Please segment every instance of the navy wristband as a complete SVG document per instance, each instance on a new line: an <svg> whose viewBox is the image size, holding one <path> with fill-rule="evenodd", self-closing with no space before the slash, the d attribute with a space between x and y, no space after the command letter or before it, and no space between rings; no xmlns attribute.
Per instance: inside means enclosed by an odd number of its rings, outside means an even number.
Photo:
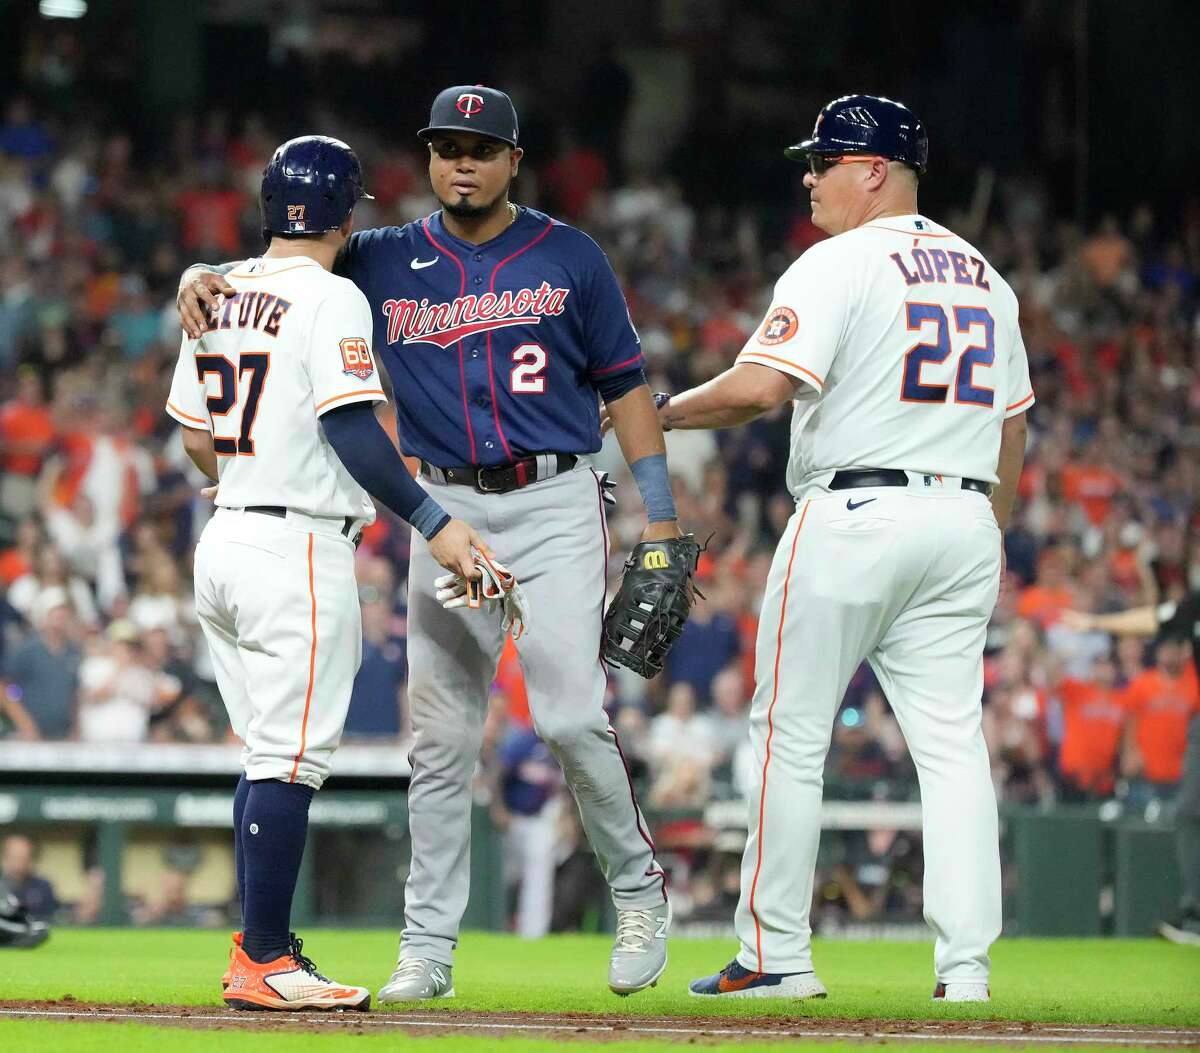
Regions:
<svg viewBox="0 0 1200 1053"><path fill-rule="evenodd" d="M661 453L640 458L629 466L645 506L649 523L653 523L676 520L677 514L670 486L666 455Z"/></svg>

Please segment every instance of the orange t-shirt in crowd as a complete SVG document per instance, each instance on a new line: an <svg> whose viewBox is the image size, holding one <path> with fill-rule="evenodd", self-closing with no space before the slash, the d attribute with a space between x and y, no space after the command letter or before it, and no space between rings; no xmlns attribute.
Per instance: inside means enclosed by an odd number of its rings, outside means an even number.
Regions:
<svg viewBox="0 0 1200 1053"><path fill-rule="evenodd" d="M1059 683L1058 694L1063 707L1064 731L1058 758L1060 771L1078 787L1101 793L1108 793L1114 785L1117 756L1125 714L1117 689L1103 687L1094 683L1068 678Z"/></svg>
<svg viewBox="0 0 1200 1053"><path fill-rule="evenodd" d="M44 456L55 436L55 429L48 407L13 401L0 408L0 439L6 446L13 445L17 449L6 449L3 459L3 471L33 477L40 471Z"/></svg>
<svg viewBox="0 0 1200 1053"><path fill-rule="evenodd" d="M194 189L181 192L175 200L181 214L181 241L184 248L191 249L216 247L233 257L239 251L241 240L239 220L243 204L243 197L234 190L206 189Z"/></svg>
<svg viewBox="0 0 1200 1053"><path fill-rule="evenodd" d="M1074 597L1068 588L1051 589L1034 584L1021 591L1017 606L1017 613L1022 618L1037 622L1044 630L1058 621L1063 611L1074 607Z"/></svg>
<svg viewBox="0 0 1200 1053"><path fill-rule="evenodd" d="M1193 665L1189 662L1184 672L1172 679L1157 669L1146 670L1129 683L1122 696L1122 705L1135 719L1135 741L1143 763L1142 777L1160 783L1175 783L1181 776L1188 724L1192 715L1200 710L1200 690Z"/></svg>
<svg viewBox="0 0 1200 1053"><path fill-rule="evenodd" d="M14 547L0 552L0 585L7 587L19 578L31 572L32 565L19 548Z"/></svg>
<svg viewBox="0 0 1200 1053"><path fill-rule="evenodd" d="M1064 497L1070 502L1080 505L1093 525L1100 526L1107 520L1110 511L1112 498L1121 490L1123 483L1121 477L1113 470L1100 466L1089 466L1067 465L1062 469L1061 476Z"/></svg>
<svg viewBox="0 0 1200 1053"><path fill-rule="evenodd" d="M509 701L508 717L514 722L526 726L532 726L532 721L526 687L518 653L510 635L505 641L495 678L495 683L505 694Z"/></svg>

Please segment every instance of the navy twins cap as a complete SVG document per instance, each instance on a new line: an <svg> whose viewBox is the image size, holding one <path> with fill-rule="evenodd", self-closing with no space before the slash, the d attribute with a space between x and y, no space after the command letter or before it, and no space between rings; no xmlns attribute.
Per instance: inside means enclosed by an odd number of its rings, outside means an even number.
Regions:
<svg viewBox="0 0 1200 1053"><path fill-rule="evenodd" d="M429 125L418 132L420 138L427 141L434 131L467 131L499 139L515 147L518 141L518 121L514 105L508 95L496 89L477 85L452 86L439 93L432 104Z"/></svg>

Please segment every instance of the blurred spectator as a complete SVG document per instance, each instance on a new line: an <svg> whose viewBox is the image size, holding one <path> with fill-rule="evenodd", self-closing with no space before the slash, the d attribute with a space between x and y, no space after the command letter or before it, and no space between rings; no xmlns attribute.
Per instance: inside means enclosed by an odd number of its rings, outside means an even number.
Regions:
<svg viewBox="0 0 1200 1053"><path fill-rule="evenodd" d="M32 571L36 554L43 541L42 532L36 519L28 518L18 523L13 545L0 553L0 584L7 589L16 580Z"/></svg>
<svg viewBox="0 0 1200 1053"><path fill-rule="evenodd" d="M8 685L0 683L0 739L13 738L19 741L37 741L40 737L38 726L18 698L19 691L11 692Z"/></svg>
<svg viewBox="0 0 1200 1053"><path fill-rule="evenodd" d="M1086 679L1065 678L1058 684L1056 692L1062 713L1062 733L1057 756L1061 797L1067 802L1110 796L1113 792L1125 713L1117 686L1117 666L1110 654L1102 654L1094 659Z"/></svg>
<svg viewBox="0 0 1200 1053"><path fill-rule="evenodd" d="M5 838L0 853L0 875L21 904L33 917L43 920L50 920L58 910L59 904L52 885L46 878L39 876L34 872L37 859L37 851L34 843L28 836L13 834Z"/></svg>
<svg viewBox="0 0 1200 1053"><path fill-rule="evenodd" d="M218 908L190 902L187 895L189 875L186 871L169 866L161 873L159 886L152 897L132 911L134 923L143 926L194 928L212 926L220 923L222 917Z"/></svg>
<svg viewBox="0 0 1200 1053"><path fill-rule="evenodd" d="M1055 624L1064 610L1077 606L1073 592L1069 585L1070 553L1064 546L1054 545L1043 550L1037 561L1037 575L1034 583L1026 588L1020 595L1017 606L1017 612L1020 617L1034 621L1043 629Z"/></svg>
<svg viewBox="0 0 1200 1053"><path fill-rule="evenodd" d="M1133 780L1131 796L1134 805L1156 799L1165 800L1172 797L1180 777L1189 719L1200 709L1200 693L1194 668L1189 660L1188 642L1167 637L1159 641L1155 649L1155 666L1144 671L1130 683L1121 696L1122 704L1130 718L1123 746L1122 773Z"/></svg>
<svg viewBox="0 0 1200 1053"><path fill-rule="evenodd" d="M555 873L558 863L558 816L562 801L563 778L559 764L532 728L516 725L509 727L500 744L498 752L500 798L506 841L506 860L507 884L518 886L515 931L523 938L534 939L550 931Z"/></svg>
<svg viewBox="0 0 1200 1053"><path fill-rule="evenodd" d="M680 682L673 685L668 692L665 711L650 722L648 752L653 777L649 797L649 806L662 809L695 808L703 804L707 797L710 773L717 756L717 747L708 718L696 713L696 696L693 687L688 682Z"/></svg>
<svg viewBox="0 0 1200 1053"><path fill-rule="evenodd" d="M736 621L730 614L716 608L716 599L711 596L709 602L700 602L695 605L687 622L666 663L666 678L671 685L685 684L691 687L695 697L707 701L713 680L719 671L737 659L741 652L741 641Z"/></svg>
<svg viewBox="0 0 1200 1053"><path fill-rule="evenodd" d="M713 707L707 715L714 755L714 763L722 765L730 763L737 748L747 739L749 731L749 699L745 694L743 677L737 666L730 666L718 673L712 684Z"/></svg>
<svg viewBox="0 0 1200 1053"><path fill-rule="evenodd" d="M0 407L0 514L12 521L24 520L34 512L37 500L37 480L55 435L55 427L49 410L43 398L42 381L32 369L26 366L18 371L17 389L13 397Z"/></svg>
<svg viewBox="0 0 1200 1053"><path fill-rule="evenodd" d="M162 703L159 686L151 673L141 662L139 652L139 631L128 619L112 622L104 637L96 641L93 651L83 661L80 668L80 701L78 719L79 739L89 742L140 742L147 739L151 712Z"/></svg>
<svg viewBox="0 0 1200 1053"><path fill-rule="evenodd" d="M213 739L212 714L202 697L200 683L190 665L178 656L166 631L162 629L152 629L143 634L140 641L141 661L154 683L155 701L149 716L149 733L152 740L162 742L207 742Z"/></svg>
<svg viewBox="0 0 1200 1053"><path fill-rule="evenodd" d="M10 684L10 691L35 722L41 737L49 739L65 739L70 737L74 728L81 653L73 638L76 629L67 594L61 587L43 590L36 600L31 615L34 631L7 656L5 678Z"/></svg>
<svg viewBox="0 0 1200 1053"><path fill-rule="evenodd" d="M33 565L29 573L23 575L12 583L7 592L8 602L28 620L39 599L47 590L54 589L65 592L69 599L74 617L78 624L87 629L99 626L99 618L91 591L85 581L71 573L60 551L53 544L42 544L33 555Z"/></svg>
<svg viewBox="0 0 1200 1053"><path fill-rule="evenodd" d="M69 507L51 504L45 510L47 531L73 571L92 584L99 606L106 612L111 612L114 602L126 592L119 542L119 529L115 523L101 523L97 518L91 500L81 492Z"/></svg>
<svg viewBox="0 0 1200 1053"><path fill-rule="evenodd" d="M923 866L918 837L891 827L852 832L842 848L840 861L832 868L832 881L819 891L824 901L822 913L827 917L830 905L836 904L842 908L845 920L856 922L877 921L884 919L918 921L921 916L921 887Z"/></svg>
<svg viewBox="0 0 1200 1053"><path fill-rule="evenodd" d="M344 732L345 736L391 738L398 738L406 728L403 702L406 673L406 657L403 639L390 635L392 612L387 602L377 601L362 603L363 640L361 665L355 677Z"/></svg>

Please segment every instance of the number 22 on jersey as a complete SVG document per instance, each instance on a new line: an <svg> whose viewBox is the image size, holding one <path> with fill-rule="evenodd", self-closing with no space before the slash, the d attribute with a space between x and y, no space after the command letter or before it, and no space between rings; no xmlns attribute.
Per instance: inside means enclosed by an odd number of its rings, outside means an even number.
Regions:
<svg viewBox="0 0 1200 1053"><path fill-rule="evenodd" d="M213 447L216 454L224 456L254 456L255 449L252 432L270 362L270 353L242 353L237 364L224 355L208 354L196 354L195 359L199 382L207 386L208 375L215 375L219 381L218 390L207 395L207 406L213 424ZM240 402L240 415L235 415L233 421L236 437L219 434L223 418L228 418Z"/></svg>
<svg viewBox="0 0 1200 1053"><path fill-rule="evenodd" d="M903 402L941 404L947 402L950 385L924 382L921 369L927 364L934 365L944 363L952 353L950 327L945 308L939 304L908 301L906 305L907 330L925 336L930 326L935 327L932 341L924 340L913 345L905 354L900 397ZM966 345L959 351L954 387L954 403L992 408L994 404L994 389L975 385L974 370L993 366L995 358L993 317L985 307L955 306L953 312L955 333L963 338Z"/></svg>

